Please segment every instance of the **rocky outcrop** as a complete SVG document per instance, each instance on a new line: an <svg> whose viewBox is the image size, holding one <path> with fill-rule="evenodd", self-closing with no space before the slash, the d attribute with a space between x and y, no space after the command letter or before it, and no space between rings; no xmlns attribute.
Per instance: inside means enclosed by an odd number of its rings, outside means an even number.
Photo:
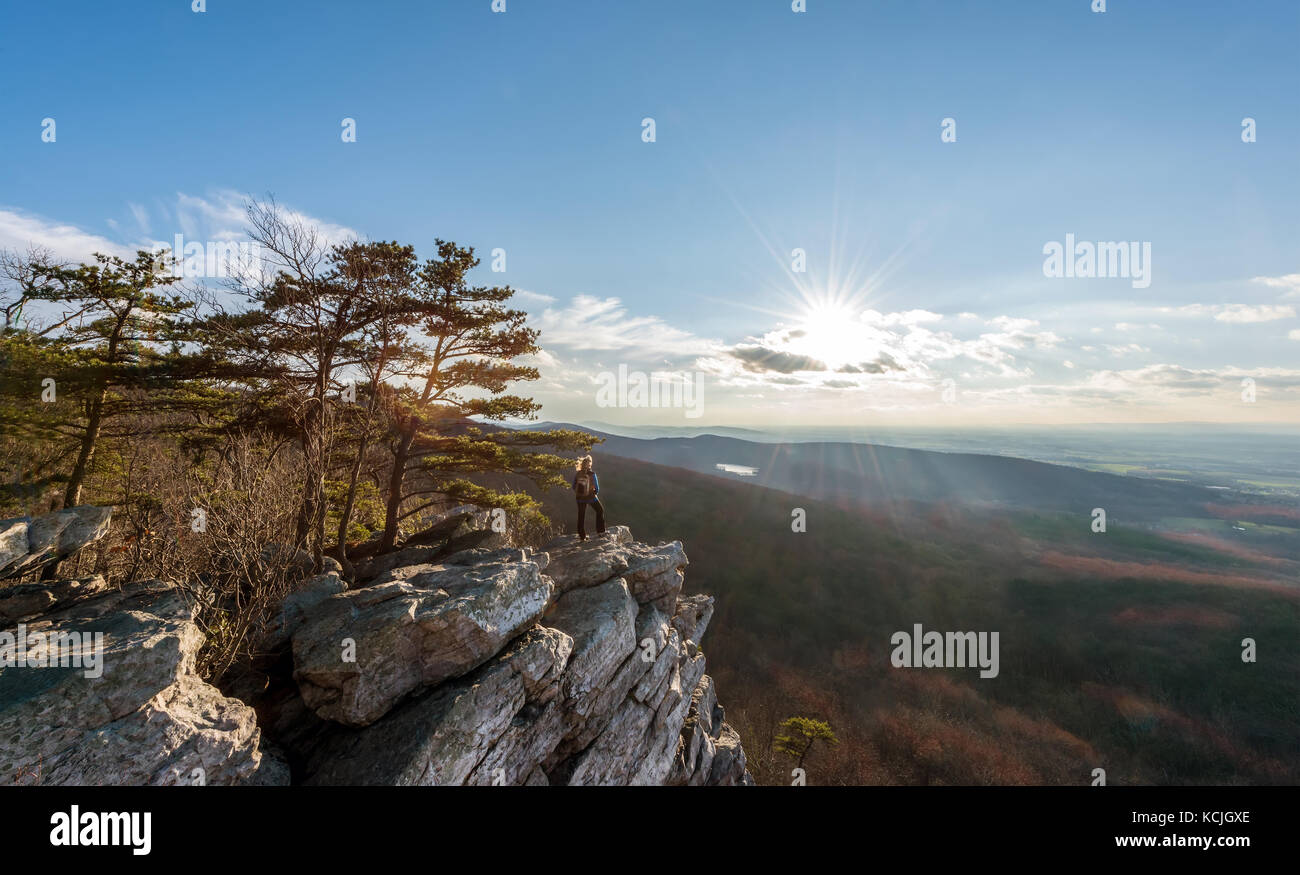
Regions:
<svg viewBox="0 0 1300 875"><path fill-rule="evenodd" d="M0 589L0 624L36 617L90 596L109 591L110 587L102 576L95 575L83 578L11 585Z"/></svg>
<svg viewBox="0 0 1300 875"><path fill-rule="evenodd" d="M680 542L652 546L636 542L626 527L613 527L605 537L582 542L571 536L556 539L539 551L472 548L445 555L449 544L464 543L465 531L437 546L413 545L360 566L353 589L320 602L293 634L293 666L300 698L283 698L267 714L273 724L309 708L319 720L311 732L286 739L300 781L317 785L468 784L741 784L749 781L738 736L723 720L698 644L712 613L712 599L702 595L679 598L688 559ZM344 637L356 643L355 663L340 658Z"/></svg>
<svg viewBox="0 0 1300 875"><path fill-rule="evenodd" d="M559 676L572 645L571 639L553 629L532 629L471 676L432 691L406 704L365 730L333 732L314 752L307 783L358 785L440 785L465 783L483 762L485 755L509 732L518 748L520 737L528 734L526 725L515 723L526 705L539 710L556 699ZM518 759L500 756L501 768L517 771ZM495 771L488 769L489 784Z"/></svg>
<svg viewBox="0 0 1300 875"><path fill-rule="evenodd" d="M688 714L682 732L683 744L673 765L670 783L677 785L710 785L729 786L752 783L747 773L745 756L738 733L725 722L724 710L718 703L712 679L705 675L693 694Z"/></svg>
<svg viewBox="0 0 1300 875"><path fill-rule="evenodd" d="M194 660L204 637L194 622L194 609L176 588L155 580L128 585L123 590L52 585L57 608L25 623L4 623L0 638L0 773L18 783L63 784L190 784L287 783L287 767L262 752L254 711L199 678Z"/></svg>
<svg viewBox="0 0 1300 875"><path fill-rule="evenodd" d="M218 689L196 675L196 654L203 640L192 605L176 588L155 580L110 588L100 577L0 587L0 635L46 640L72 639L73 633L102 633L102 672L76 665L0 668L0 771L36 784L301 783L321 785L463 785L749 784L739 737L726 723L698 644L713 612L710 596L681 596L687 558L680 541L651 546L635 541L627 527L614 527L601 539L557 538L540 551L510 548L477 509L460 508L395 552L358 562L349 581L338 566L300 580L257 641L262 658ZM29 528L21 533L30 556Z"/></svg>
<svg viewBox="0 0 1300 875"><path fill-rule="evenodd" d="M470 566L448 565L427 566L406 580L394 580L332 596L315 605L292 636L295 675L305 703L324 718L352 726L365 726L382 716L408 693L462 675L486 661L540 617L555 588L541 573L538 563L521 550L516 558Z"/></svg>
<svg viewBox="0 0 1300 875"><path fill-rule="evenodd" d="M111 517L111 508L86 505L70 508L33 518L23 517L0 521L0 578L17 577L67 557L107 534Z"/></svg>

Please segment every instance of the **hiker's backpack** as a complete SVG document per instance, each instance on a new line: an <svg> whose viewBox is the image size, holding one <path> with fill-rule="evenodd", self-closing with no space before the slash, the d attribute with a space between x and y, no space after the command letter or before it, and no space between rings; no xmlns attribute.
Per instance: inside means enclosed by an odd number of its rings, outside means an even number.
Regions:
<svg viewBox="0 0 1300 875"><path fill-rule="evenodd" d="M593 493L593 480L591 472L580 472L577 476L575 482L575 487L576 497L580 499L590 498Z"/></svg>

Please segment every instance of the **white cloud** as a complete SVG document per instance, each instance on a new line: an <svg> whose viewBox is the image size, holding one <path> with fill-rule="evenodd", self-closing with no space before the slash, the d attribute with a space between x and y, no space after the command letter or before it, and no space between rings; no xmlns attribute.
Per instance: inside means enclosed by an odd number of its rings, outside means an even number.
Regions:
<svg viewBox="0 0 1300 875"><path fill-rule="evenodd" d="M553 296L526 290L515 290L515 294L512 301L516 301L526 306L531 305L553 304L557 299Z"/></svg>
<svg viewBox="0 0 1300 875"><path fill-rule="evenodd" d="M209 196L199 196L178 192L175 208L171 215L164 216L164 224L170 224L163 239L157 244L171 246L175 233L181 233L189 241L246 241L248 224L245 210L246 196L230 190L220 190ZM313 226L328 245L362 238L357 231L347 226L323 220L282 204L277 204L287 220Z"/></svg>
<svg viewBox="0 0 1300 875"><path fill-rule="evenodd" d="M90 261L94 252L128 257L134 256L135 246L114 241L67 223L60 223L27 213L13 210L0 210L0 249L6 249L22 253L33 247L48 249L57 260L79 262Z"/></svg>
<svg viewBox="0 0 1300 875"><path fill-rule="evenodd" d="M145 234L149 233L150 227L150 218L147 210L144 206L129 202L127 205L130 210L141 234Z"/></svg>
<svg viewBox="0 0 1300 875"><path fill-rule="evenodd" d="M1259 305L1255 306L1235 304L1226 306L1214 316L1217 321L1229 323L1255 323L1272 321L1295 317L1296 313L1293 307L1286 305Z"/></svg>
<svg viewBox="0 0 1300 875"><path fill-rule="evenodd" d="M1261 284L1267 287L1285 290L1283 297L1300 297L1300 272L1274 277L1261 276L1252 278L1252 282Z"/></svg>
<svg viewBox="0 0 1300 875"><path fill-rule="evenodd" d="M1287 305L1261 305L1231 304L1221 305L1191 304L1173 308L1159 308L1161 312L1186 314L1192 316L1212 316L1217 321L1233 324L1246 324L1266 322L1295 317L1296 313L1294 307Z"/></svg>
<svg viewBox="0 0 1300 875"><path fill-rule="evenodd" d="M717 347L716 343L696 336L690 332L672 327L657 316L631 316L619 298L611 297L602 299L591 296L581 295L572 299L567 307L548 307L535 318L535 324L542 332L540 342L549 346L560 346L575 350L639 350L681 355L705 354Z"/></svg>
<svg viewBox="0 0 1300 875"><path fill-rule="evenodd" d="M887 314L883 314L875 310L866 310L861 315L861 321L869 325L884 327L891 327L917 325L932 322L941 321L944 317L940 314L920 309L914 309L908 311L892 312Z"/></svg>
<svg viewBox="0 0 1300 875"><path fill-rule="evenodd" d="M163 205L157 206L158 220L142 205L131 202L125 204L139 230L140 237L112 239L68 223L61 223L22 211L0 209L0 248L23 252L32 247L48 248L59 261L88 262L96 252L132 258L138 249L154 250L173 245L175 233L183 234L187 242L248 241L243 196L227 189L207 197L178 193L173 209ZM294 209L282 206L286 217L315 226L328 244L359 238L359 233L345 226L321 220ZM121 233L122 224L111 218L105 222L114 232ZM165 236L160 239L146 237L152 228Z"/></svg>

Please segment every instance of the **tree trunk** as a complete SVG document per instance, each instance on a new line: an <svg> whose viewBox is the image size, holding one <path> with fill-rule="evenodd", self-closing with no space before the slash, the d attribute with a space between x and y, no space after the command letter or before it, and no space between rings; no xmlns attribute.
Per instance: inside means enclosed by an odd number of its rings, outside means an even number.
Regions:
<svg viewBox="0 0 1300 875"><path fill-rule="evenodd" d="M398 517L402 498L405 470L418 425L413 415L411 421L402 435L402 439L394 453L394 460L390 478L386 507L385 526L378 552L386 552L393 549L397 534Z"/></svg>
<svg viewBox="0 0 1300 875"><path fill-rule="evenodd" d="M305 467L303 486L303 495L296 526L295 548L308 549L310 537L316 517L320 510L319 505L320 496L323 490L322 449L318 426L319 415L314 410L316 403L314 399L309 404L302 435Z"/></svg>
<svg viewBox="0 0 1300 875"><path fill-rule="evenodd" d="M315 472L315 465L311 457L313 452L308 448L305 461L306 469L303 484L303 497L296 523L295 538L295 547L306 550L316 510L316 495L315 484L318 478Z"/></svg>
<svg viewBox="0 0 1300 875"><path fill-rule="evenodd" d="M83 484L90 465L93 459L102 422L103 406L108 392L105 388L92 404L85 433L82 440L79 454L65 492L64 501L64 508L77 506L80 502Z"/></svg>
<svg viewBox="0 0 1300 875"><path fill-rule="evenodd" d="M385 552L393 549L395 543L405 475L411 448L420 425L420 419L416 412L412 410L398 446L394 453L394 463L390 477L389 490L386 505L385 527L378 552ZM431 370L426 380L417 409L422 411L429 402L437 385L436 380L441 371L442 358L440 353L435 356Z"/></svg>
<svg viewBox="0 0 1300 875"><path fill-rule="evenodd" d="M354 508L359 481L359 477L369 442L369 423L367 429L358 446L356 458L350 472L348 489L341 512L334 555L343 567L345 577L352 578L353 569L347 555L347 533Z"/></svg>

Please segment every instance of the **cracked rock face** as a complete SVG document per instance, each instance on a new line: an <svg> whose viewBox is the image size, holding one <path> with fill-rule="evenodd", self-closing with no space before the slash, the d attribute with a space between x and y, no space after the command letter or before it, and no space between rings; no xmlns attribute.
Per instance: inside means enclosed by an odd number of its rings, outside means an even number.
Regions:
<svg viewBox="0 0 1300 875"><path fill-rule="evenodd" d="M306 783L356 785L441 785L465 783L485 759L485 755L510 735L505 747L512 750L529 747L528 734L539 735L538 729L529 726L529 717L539 715L558 690L558 679L570 652L572 639L556 630L539 627L529 631L491 661L463 679L449 683L404 703L376 724L361 730L340 730L331 735L313 754ZM500 768L515 770L521 759L502 755ZM562 724L541 733L543 747Z"/></svg>
<svg viewBox="0 0 1300 875"><path fill-rule="evenodd" d="M486 784L512 785L741 784L749 781L738 736L722 719L698 643L712 615L713 600L703 594L679 599L687 558L680 542L651 546L634 541L626 527L614 527L606 538L580 542L574 537L555 539L543 553L471 550L431 567L424 552L407 553L408 566L378 561L379 575L360 589L326 599L310 611L294 636L295 673L305 704L331 723L294 756L304 763L297 777L306 783L327 785ZM357 665L339 669L337 641L347 634L358 641ZM498 645L482 635L485 625L497 630ZM361 658L363 641L374 657ZM463 605L450 607L458 592Z"/></svg>
<svg viewBox="0 0 1300 875"><path fill-rule="evenodd" d="M460 508L423 542L419 535L396 553L369 558L350 586L335 569L301 581L257 639L260 655L243 674L223 681L243 698L232 698L198 676L195 665L203 640L194 606L178 588L161 581L134 582L119 589L96 577L0 587L0 659L35 641L72 641L74 634L102 635L102 663L0 667L0 774L17 783L69 784L574 785L751 783L739 737L726 723L698 644L714 610L709 595L680 596L688 561L680 541L653 546L635 541L626 527L614 527L603 539L558 538L543 552L508 547L486 529L486 513ZM108 511L75 508L60 515L0 522L0 573L54 561L103 534Z"/></svg>
<svg viewBox="0 0 1300 875"><path fill-rule="evenodd" d="M460 676L484 663L539 619L555 590L550 580L543 576L537 562L521 557L517 559L469 566L431 566L405 580L394 580L335 595L320 602L306 615L292 637L294 672L304 702L322 718L358 728L374 722L410 693Z"/></svg>
<svg viewBox="0 0 1300 875"><path fill-rule="evenodd" d="M288 783L288 771L260 748L261 735L252 709L202 680L195 670L195 657L204 637L193 621L195 611L175 588L159 581L148 581L94 595L21 624L4 623L0 647L27 652L30 664L0 667L0 772L18 783L89 785ZM35 641L64 642L58 665L41 666ZM98 671L87 662L97 633L102 644ZM68 649L74 632L84 641L74 662Z"/></svg>
<svg viewBox="0 0 1300 875"><path fill-rule="evenodd" d="M111 508L86 505L66 509L34 518L23 517L0 521L0 578L19 576L67 557L107 534L111 517Z"/></svg>
<svg viewBox="0 0 1300 875"><path fill-rule="evenodd" d="M0 588L0 623L7 623L36 617L72 603L111 590L102 576L95 575L84 578L12 585Z"/></svg>

